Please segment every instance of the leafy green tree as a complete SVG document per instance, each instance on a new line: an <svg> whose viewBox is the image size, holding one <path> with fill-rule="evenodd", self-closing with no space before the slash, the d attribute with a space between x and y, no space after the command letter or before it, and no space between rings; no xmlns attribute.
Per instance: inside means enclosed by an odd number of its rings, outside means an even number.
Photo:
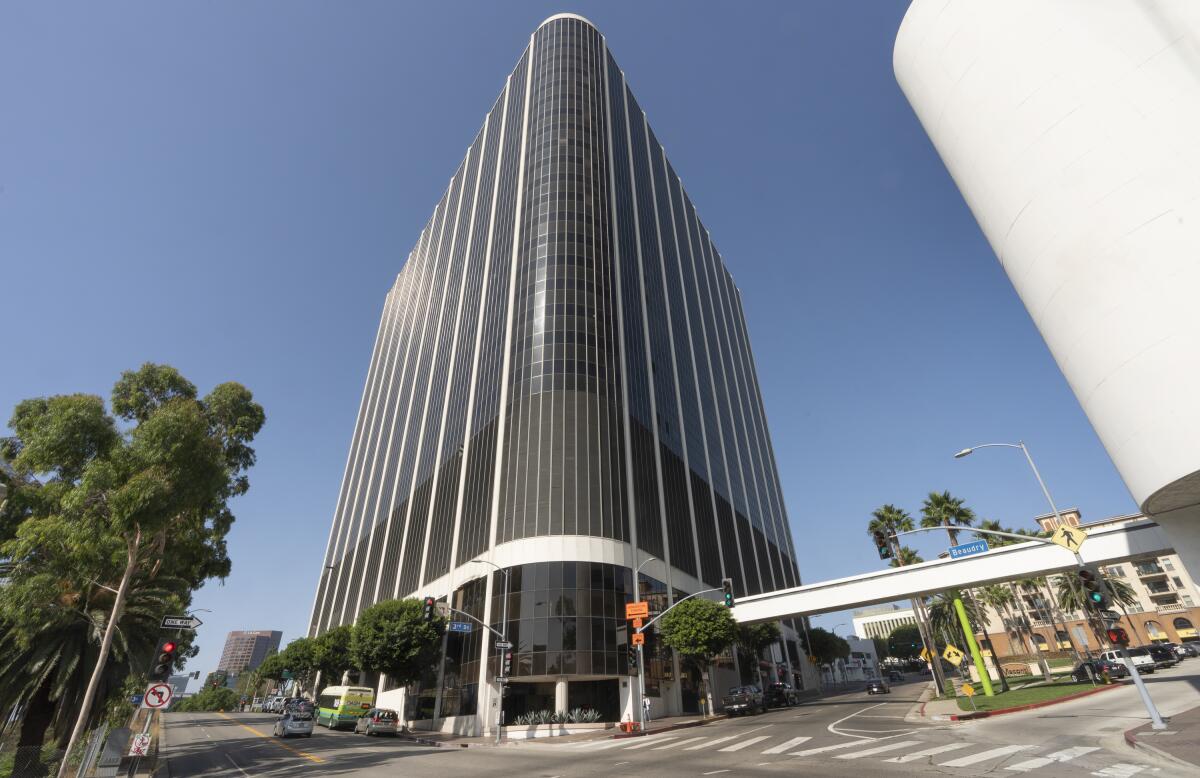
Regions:
<svg viewBox="0 0 1200 778"><path fill-rule="evenodd" d="M173 706L171 710L183 712L201 712L235 710L239 702L239 694L235 690L222 686L215 687L207 686L199 692L181 701Z"/></svg>
<svg viewBox="0 0 1200 778"><path fill-rule="evenodd" d="M957 643L964 643L964 635L959 617L953 603L954 599L959 598L963 600L964 610L974 632L984 631L989 622L986 612L975 600L959 590L953 588L932 597L929 609L930 622L936 632L949 636Z"/></svg>
<svg viewBox="0 0 1200 778"><path fill-rule="evenodd" d="M663 644L679 653L680 658L700 671L710 712L712 710L711 687L709 680L709 669L716 659L736 643L738 635L737 624L733 619L728 608L721 604L700 598L694 598L680 602L658 621Z"/></svg>
<svg viewBox="0 0 1200 778"><path fill-rule="evenodd" d="M958 544L958 534L954 527L968 527L974 525L975 515L971 509L965 506L963 499L954 497L947 490L941 493L931 492L923 503L921 511L922 515L920 527L946 527L951 546Z"/></svg>
<svg viewBox="0 0 1200 778"><path fill-rule="evenodd" d="M900 659L913 659L919 656L923 645L919 628L914 624L904 624L892 630L887 639L887 654Z"/></svg>
<svg viewBox="0 0 1200 778"><path fill-rule="evenodd" d="M896 554L889 564L890 567L901 567L924 562L923 558L913 549L907 546L900 546Z"/></svg>
<svg viewBox="0 0 1200 778"><path fill-rule="evenodd" d="M778 624L774 622L762 622L754 624L738 624L737 629L736 645L742 652L743 663L741 667L743 678L752 677L757 682L761 681L760 663L763 650L770 646L779 642L781 634Z"/></svg>
<svg viewBox="0 0 1200 778"><path fill-rule="evenodd" d="M883 660L886 657L890 656L888 642L885 638L875 636L871 638L876 656L879 660Z"/></svg>
<svg viewBox="0 0 1200 778"><path fill-rule="evenodd" d="M360 614L352 630L350 645L350 657L355 666L365 671L386 673L391 680L400 685L406 685L416 681L436 663L441 653L441 639L445 624L439 617L427 622L423 617L423 603L415 598L400 600L387 600L369 607Z"/></svg>
<svg viewBox="0 0 1200 778"><path fill-rule="evenodd" d="M844 659L849 656L850 650L848 642L830 631L817 627L813 627L808 632L811 643L808 647L808 653L816 658L819 664L831 664L838 659Z"/></svg>
<svg viewBox="0 0 1200 778"><path fill-rule="evenodd" d="M58 653L56 664L79 657L90 676L68 714L76 718L67 745L103 710L104 690L116 691L121 685L104 682L115 641L127 642L126 619L133 591L166 576L184 583L177 596L185 605L192 591L210 577L225 577L230 568L224 539L234 519L228 501L248 490L247 469L255 462L251 442L266 418L248 390L236 383L220 384L204 397L172 367L149 364L123 374L112 391L112 412L125 423L119 425L99 397L81 394L24 400L16 406L9 424L15 435L3 441L3 453L14 469L0 516L0 556L10 559L10 583L0 589L0 615L6 632L24 646L71 640L70 624L81 605L103 602L97 591L112 592L104 611L91 620L95 654ZM66 675L66 666L46 673L42 688L0 689L0 696L23 703L34 721L48 722L66 715L62 700L79 685L74 678L55 685L53 674ZM155 636L129 646L133 654L153 651Z"/></svg>
<svg viewBox="0 0 1200 778"><path fill-rule="evenodd" d="M349 624L329 629L313 640L313 657L317 670L321 673L322 683L326 685L338 685L343 673L355 667L350 651L352 636L352 628Z"/></svg>
<svg viewBox="0 0 1200 778"><path fill-rule="evenodd" d="M912 518L906 511L891 504L886 504L872 512L872 518L868 524L867 534L872 535L876 532L883 532L888 537L904 531L911 531L914 527Z"/></svg>

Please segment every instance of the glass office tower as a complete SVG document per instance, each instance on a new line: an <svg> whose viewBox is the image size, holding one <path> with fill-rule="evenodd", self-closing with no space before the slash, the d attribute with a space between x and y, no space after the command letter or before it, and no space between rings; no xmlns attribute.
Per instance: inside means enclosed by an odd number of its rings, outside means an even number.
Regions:
<svg viewBox="0 0 1200 778"><path fill-rule="evenodd" d="M633 570L642 564L639 591L659 611L683 595L715 587L727 576L744 595L800 584L740 294L600 33L582 17L563 13L544 22L531 38L386 297L315 599L310 634L353 622L363 609L383 599L431 595L507 634L515 655L506 713L591 705L612 719L630 710L624 605L634 596ZM475 717L481 728L494 719L495 648L487 629L448 636L445 659L435 676L405 692L409 718ZM697 681L650 636L647 689L659 711L694 710Z"/></svg>

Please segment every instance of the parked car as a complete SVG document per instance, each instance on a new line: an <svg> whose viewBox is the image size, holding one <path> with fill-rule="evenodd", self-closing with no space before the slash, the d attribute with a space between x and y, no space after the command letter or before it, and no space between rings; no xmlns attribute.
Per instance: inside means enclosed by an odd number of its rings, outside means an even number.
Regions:
<svg viewBox="0 0 1200 778"><path fill-rule="evenodd" d="M1180 659L1172 649L1164 645L1156 645L1150 645L1145 647L1149 652L1154 661L1156 667L1163 668L1170 667L1179 663Z"/></svg>
<svg viewBox="0 0 1200 778"><path fill-rule="evenodd" d="M896 670L887 670L887 681L901 681L905 678L902 673Z"/></svg>
<svg viewBox="0 0 1200 778"><path fill-rule="evenodd" d="M1098 660L1088 660L1077 665L1072 673L1073 680L1080 682L1087 682L1091 680L1101 678L1106 671L1110 678L1123 678L1129 675L1128 669L1122 662L1100 659Z"/></svg>
<svg viewBox="0 0 1200 778"><path fill-rule="evenodd" d="M398 730L398 714L393 710L388 709L372 708L359 718L354 727L354 733L363 733L368 736L385 734L395 736Z"/></svg>
<svg viewBox="0 0 1200 778"><path fill-rule="evenodd" d="M881 679L873 679L867 682L866 688L867 694L886 694L890 693L890 688L887 682Z"/></svg>
<svg viewBox="0 0 1200 778"><path fill-rule="evenodd" d="M312 737L314 719L312 713L292 710L282 714L276 722L274 728L274 736L282 738L297 736Z"/></svg>
<svg viewBox="0 0 1200 778"><path fill-rule="evenodd" d="M758 686L752 685L732 687L722 700L725 711L731 715L735 714L742 715L746 713L766 712L767 708L763 692Z"/></svg>
<svg viewBox="0 0 1200 778"><path fill-rule="evenodd" d="M1182 661L1192 655L1182 646L1184 645L1170 642L1158 644L1167 648L1173 652L1178 660Z"/></svg>
<svg viewBox="0 0 1200 778"><path fill-rule="evenodd" d="M799 700L798 692L789 684L781 682L777 682L768 684L764 691L765 702L768 707L789 707L798 704Z"/></svg>
<svg viewBox="0 0 1200 778"><path fill-rule="evenodd" d="M1142 646L1126 649L1134 665L1140 673L1153 673L1156 666L1155 661L1148 650ZM1114 650L1110 650L1100 653L1100 659L1123 664L1125 664L1120 651Z"/></svg>
<svg viewBox="0 0 1200 778"><path fill-rule="evenodd" d="M1200 656L1200 648L1194 643L1186 643L1180 644L1176 647L1176 652L1182 656L1189 657L1193 657Z"/></svg>

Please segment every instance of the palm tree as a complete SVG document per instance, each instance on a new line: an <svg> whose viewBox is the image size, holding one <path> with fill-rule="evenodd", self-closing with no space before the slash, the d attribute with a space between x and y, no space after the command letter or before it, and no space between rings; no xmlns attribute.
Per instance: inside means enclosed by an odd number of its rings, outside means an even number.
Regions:
<svg viewBox="0 0 1200 778"><path fill-rule="evenodd" d="M957 532L954 527L968 527L974 525L975 515L971 509L965 506L963 499L954 497L946 490L941 493L931 492L923 503L921 511L922 517L920 527L935 527L946 526L951 545L957 545Z"/></svg>
<svg viewBox="0 0 1200 778"><path fill-rule="evenodd" d="M912 548L907 546L901 546L898 550L896 555L890 562L890 567L900 567L924 562L923 558Z"/></svg>
<svg viewBox="0 0 1200 778"><path fill-rule="evenodd" d="M978 632L980 626L986 626L989 622L985 611L973 599L966 597L962 591L953 589L939 593L932 598L929 610L931 625L940 632L950 635L963 635L962 626L953 603L956 598L963 600L964 609L973 630Z"/></svg>

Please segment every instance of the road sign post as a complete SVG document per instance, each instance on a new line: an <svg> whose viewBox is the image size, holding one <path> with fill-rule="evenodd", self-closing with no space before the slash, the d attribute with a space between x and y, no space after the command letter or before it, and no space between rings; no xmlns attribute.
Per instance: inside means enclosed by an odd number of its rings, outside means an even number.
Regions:
<svg viewBox="0 0 1200 778"><path fill-rule="evenodd" d="M140 757L147 756L149 751L151 740L151 735L147 734L136 734L132 739L128 755L132 757Z"/></svg>
<svg viewBox="0 0 1200 778"><path fill-rule="evenodd" d="M473 628L471 622L464 622L452 621L447 623L447 629L449 632L462 633L470 633Z"/></svg>
<svg viewBox="0 0 1200 778"><path fill-rule="evenodd" d="M948 549L951 558L955 559L985 553L990 549L985 539L977 539L977 540L966 543L953 546Z"/></svg>
<svg viewBox="0 0 1200 778"><path fill-rule="evenodd" d="M989 697L994 696L994 691L992 686L989 672L984 663L976 641L973 634L973 630L966 613L964 605L961 599L956 597L953 601L954 607L962 626L963 632L985 695Z"/></svg>
<svg viewBox="0 0 1200 778"><path fill-rule="evenodd" d="M946 645L942 653L942 658L948 661L956 667L960 665L963 659L964 655L962 651L953 645Z"/></svg>
<svg viewBox="0 0 1200 778"><path fill-rule="evenodd" d="M166 709L172 699L173 689L169 684L161 682L156 682L148 685L143 696L141 707L155 710Z"/></svg>
<svg viewBox="0 0 1200 778"><path fill-rule="evenodd" d="M194 630L204 623L199 619L191 614L186 616L164 616L160 624L160 629L179 629Z"/></svg>

